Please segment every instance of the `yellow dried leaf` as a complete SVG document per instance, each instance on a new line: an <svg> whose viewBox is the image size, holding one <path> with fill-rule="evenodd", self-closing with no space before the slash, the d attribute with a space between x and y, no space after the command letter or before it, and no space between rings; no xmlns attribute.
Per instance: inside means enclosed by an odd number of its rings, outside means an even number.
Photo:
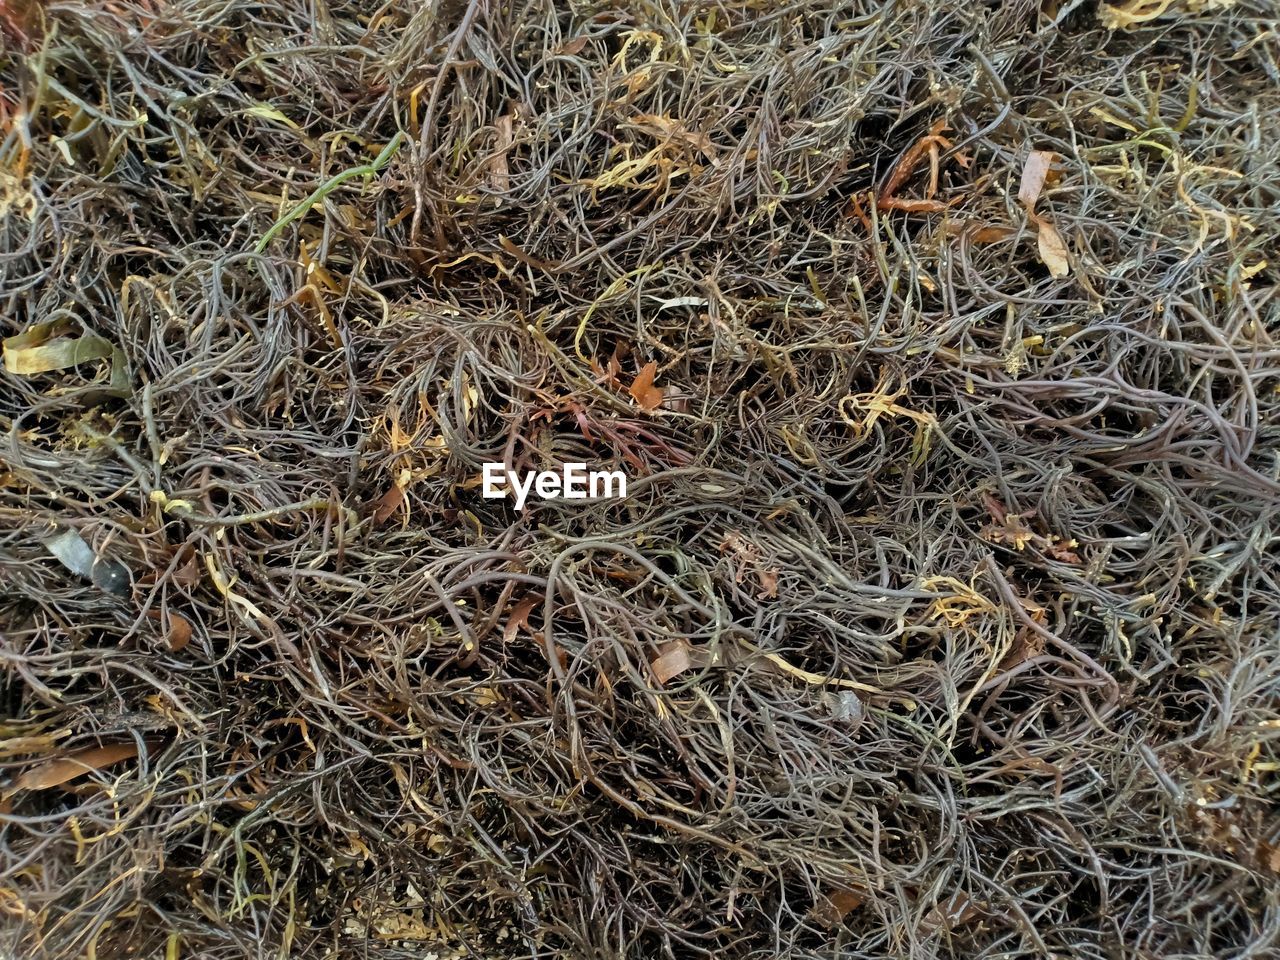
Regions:
<svg viewBox="0 0 1280 960"><path fill-rule="evenodd" d="M252 116L280 124L301 133L301 129L297 123L277 109L264 103L251 106L243 111L244 115Z"/></svg>
<svg viewBox="0 0 1280 960"><path fill-rule="evenodd" d="M45 753L56 748L58 739L68 733L67 729L51 734L44 734L22 735L0 739L0 757L7 757L30 753Z"/></svg>
<svg viewBox="0 0 1280 960"><path fill-rule="evenodd" d="M1133 0L1121 6L1114 6L1106 3L1100 4L1097 14L1099 20L1105 28L1111 30L1124 29L1150 22L1166 15L1175 16L1197 15L1203 12L1227 8L1234 5L1234 0L1171 0Z"/></svg>
<svg viewBox="0 0 1280 960"><path fill-rule="evenodd" d="M435 932L425 924L422 919L407 913L397 913L373 919L372 927L379 937L386 940L400 940L421 941L432 940L435 936Z"/></svg>
<svg viewBox="0 0 1280 960"><path fill-rule="evenodd" d="M108 358L112 353L112 347L107 341L94 335L87 335L73 339L45 340L46 325L40 325L27 333L8 338L3 343L3 356L5 369L11 373L27 376L64 369L87 361Z"/></svg>

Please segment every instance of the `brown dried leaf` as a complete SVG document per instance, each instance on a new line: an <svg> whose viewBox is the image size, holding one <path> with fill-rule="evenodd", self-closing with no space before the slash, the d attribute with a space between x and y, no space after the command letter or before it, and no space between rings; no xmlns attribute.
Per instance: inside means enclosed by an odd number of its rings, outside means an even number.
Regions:
<svg viewBox="0 0 1280 960"><path fill-rule="evenodd" d="M1257 845L1256 854L1263 867L1274 873L1280 874L1280 845L1273 845L1261 840Z"/></svg>
<svg viewBox="0 0 1280 960"><path fill-rule="evenodd" d="M514 640L521 628L532 631L528 621L529 614L543 598L535 596L531 596L523 599L514 607L509 615L503 633L504 642L509 643Z"/></svg>
<svg viewBox="0 0 1280 960"><path fill-rule="evenodd" d="M1042 655L1045 650L1045 641L1042 636L1024 627L1016 634L1012 647L1001 661L998 667L998 672L1007 672L1029 659Z"/></svg>
<svg viewBox="0 0 1280 960"><path fill-rule="evenodd" d="M935 905L923 919L921 926L925 932L932 932L944 927L948 930L952 930L983 915L985 910L962 891L956 891L951 897Z"/></svg>
<svg viewBox="0 0 1280 960"><path fill-rule="evenodd" d="M167 634L166 639L171 652L179 652L188 645L193 633L193 628L190 622L184 617L170 611L164 612L157 610L151 610L146 613L149 618L165 622L167 615Z"/></svg>
<svg viewBox="0 0 1280 960"><path fill-rule="evenodd" d="M689 646L681 640L669 645L665 652L649 663L659 684L665 684L691 667L692 663L689 653Z"/></svg>
<svg viewBox="0 0 1280 960"><path fill-rule="evenodd" d="M43 762L25 771L14 783L14 788L39 790L52 788L123 760L137 756L138 750L137 743L131 741L83 749L64 757Z"/></svg>
<svg viewBox="0 0 1280 960"><path fill-rule="evenodd" d="M664 389L653 385L657 370L657 363L651 360L638 373L629 389L629 393L641 408L648 412L653 412L661 406L664 395Z"/></svg>
<svg viewBox="0 0 1280 960"><path fill-rule="evenodd" d="M1053 163L1058 155L1051 151L1032 150L1029 154L1023 170L1018 197L1038 231L1037 239L1039 255L1054 278L1066 277L1070 271L1070 263L1066 245L1051 222L1035 213L1035 207L1047 179L1051 176Z"/></svg>
<svg viewBox="0 0 1280 960"><path fill-rule="evenodd" d="M904 152L895 164L877 198L877 206L881 208L893 208L910 209L901 205L904 203L910 204L915 201L902 201L895 196L897 191L910 177L920 162L929 152L930 148L946 142L941 137L942 132L947 129L945 119L939 119L931 127L928 133ZM930 200L926 203L936 203Z"/></svg>
<svg viewBox="0 0 1280 960"><path fill-rule="evenodd" d="M495 136L495 149L489 168L490 185L496 192L506 192L510 187L510 176L508 160L508 154L514 141L514 118L510 113L497 118L494 124Z"/></svg>
<svg viewBox="0 0 1280 960"><path fill-rule="evenodd" d="M404 490L397 484L393 484L382 496L378 498L373 516L374 524L380 525L390 518L400 508L404 501Z"/></svg>
<svg viewBox="0 0 1280 960"><path fill-rule="evenodd" d="M1051 167L1057 156L1053 151L1032 150L1028 156L1023 171L1018 196L1019 200L1029 212L1033 211L1043 188Z"/></svg>
<svg viewBox="0 0 1280 960"><path fill-rule="evenodd" d="M999 242L1015 235L1017 231L1013 227L999 226L983 226L972 231L970 238L973 243L984 244Z"/></svg>
<svg viewBox="0 0 1280 960"><path fill-rule="evenodd" d="M1068 253L1064 242L1052 224L1046 219L1037 217L1039 255L1054 278L1066 277L1070 271Z"/></svg>
<svg viewBox="0 0 1280 960"><path fill-rule="evenodd" d="M921 212L925 213L944 212L948 209L947 204L933 199L918 199L891 197L884 197L877 202L878 209L887 210L897 210L905 212Z"/></svg>
<svg viewBox="0 0 1280 960"><path fill-rule="evenodd" d="M636 117L636 124L649 128L657 137L681 141L697 149L706 159L714 161L716 152L714 145L706 135L689 130L681 120L664 115L654 114L643 114Z"/></svg>
<svg viewBox="0 0 1280 960"><path fill-rule="evenodd" d="M574 56L581 52L585 47L589 40L588 36L583 35L567 41L558 47L556 51L556 55L570 56Z"/></svg>
<svg viewBox="0 0 1280 960"><path fill-rule="evenodd" d="M41 4L34 0L3 0L0 4L0 35L10 34L23 51L29 51L34 41L38 41L43 32L41 28L44 19L41 13Z"/></svg>
<svg viewBox="0 0 1280 960"><path fill-rule="evenodd" d="M777 587L779 572L776 568L775 569L760 570L757 575L762 589L756 595L758 599L774 598L778 596L778 591Z"/></svg>
<svg viewBox="0 0 1280 960"><path fill-rule="evenodd" d="M1058 561L1073 564L1080 564L1082 561L1080 556L1073 548L1079 545L1077 541L1073 539L1063 541L1055 536L1050 536L1047 549L1051 556Z"/></svg>
<svg viewBox="0 0 1280 960"><path fill-rule="evenodd" d="M836 890L824 896L820 895L810 911L810 918L828 930L840 924L846 915L864 902L864 897L858 893L848 890Z"/></svg>
<svg viewBox="0 0 1280 960"><path fill-rule="evenodd" d="M172 575L173 582L181 587L190 589L199 585L203 579L202 569L194 550L190 545L184 545L179 552L179 556L182 560L181 564L176 567Z"/></svg>

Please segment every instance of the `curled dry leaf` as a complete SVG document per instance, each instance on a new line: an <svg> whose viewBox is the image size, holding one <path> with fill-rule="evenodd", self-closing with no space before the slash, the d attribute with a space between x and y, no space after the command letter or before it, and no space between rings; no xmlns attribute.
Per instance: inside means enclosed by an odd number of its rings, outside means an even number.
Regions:
<svg viewBox="0 0 1280 960"><path fill-rule="evenodd" d="M62 370L95 360L108 360L110 365L109 382L103 385L103 390L110 396L127 397L132 393L128 380L125 355L121 349L98 335L89 332L74 338L64 336L66 325L55 322L37 323L20 334L2 340L3 368L14 375L30 376Z"/></svg>
<svg viewBox="0 0 1280 960"><path fill-rule="evenodd" d="M1027 660L1042 655L1045 650L1045 641L1042 636L1023 626L1017 633L1010 649L1000 662L997 669L1001 673L1011 670Z"/></svg>
<svg viewBox="0 0 1280 960"><path fill-rule="evenodd" d="M1280 874L1280 846L1261 841L1257 846L1256 855L1262 867L1276 874Z"/></svg>
<svg viewBox="0 0 1280 960"><path fill-rule="evenodd" d="M714 162L716 158L715 146L707 135L691 131L679 120L665 115L651 114L642 114L636 118L636 123L659 137L681 141L695 148L708 160Z"/></svg>
<svg viewBox="0 0 1280 960"><path fill-rule="evenodd" d="M36 753L44 754L55 750L59 739L66 736L70 731L65 729L52 733L45 733L3 736L13 732L15 728L0 726L0 758L15 757L25 754Z"/></svg>
<svg viewBox="0 0 1280 960"><path fill-rule="evenodd" d="M1056 535L1050 535L1046 549L1053 558L1061 562L1073 564L1079 564L1083 561L1075 549L1080 544L1074 539L1064 540Z"/></svg>
<svg viewBox="0 0 1280 960"><path fill-rule="evenodd" d="M4 366L9 372L21 375L32 375L59 370L93 360L109 357L112 351L111 345L102 338L92 335L25 345L23 334L4 340Z"/></svg>
<svg viewBox="0 0 1280 960"><path fill-rule="evenodd" d="M171 583L184 589L191 589L199 586L203 579L203 574L201 565L194 549L190 544L185 544L176 551L171 565L172 573L168 576Z"/></svg>
<svg viewBox="0 0 1280 960"><path fill-rule="evenodd" d="M937 187L937 168L939 148L950 148L951 142L941 135L947 128L945 120L939 119L931 127L928 133L904 152L895 164L876 198L876 207L882 210L897 209L909 212L940 212L946 210L946 204L931 198ZM896 197L896 193L910 177L926 155L931 159L931 178L928 197L924 199L909 199Z"/></svg>
<svg viewBox="0 0 1280 960"><path fill-rule="evenodd" d="M653 412L661 406L664 396L664 390L653 383L657 370L657 363L651 360L638 373L629 389L629 393L641 408L649 412Z"/></svg>

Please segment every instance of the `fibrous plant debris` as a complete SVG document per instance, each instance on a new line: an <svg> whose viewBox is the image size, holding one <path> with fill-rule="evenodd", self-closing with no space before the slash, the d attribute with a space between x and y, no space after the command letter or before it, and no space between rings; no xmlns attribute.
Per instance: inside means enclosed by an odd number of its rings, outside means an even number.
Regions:
<svg viewBox="0 0 1280 960"><path fill-rule="evenodd" d="M19 957L1265 957L1280 941L1280 548L1279 80L1276 7L1262 0L956 3L234 0L0 1L0 429L0 955ZM580 462L629 475L626 500L512 502L480 497L483 463L524 471Z"/></svg>

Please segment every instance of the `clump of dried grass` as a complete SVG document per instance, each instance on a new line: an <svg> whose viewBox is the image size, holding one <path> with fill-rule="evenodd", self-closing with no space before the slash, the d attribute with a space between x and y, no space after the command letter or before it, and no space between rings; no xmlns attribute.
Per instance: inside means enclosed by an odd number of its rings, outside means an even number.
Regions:
<svg viewBox="0 0 1280 960"><path fill-rule="evenodd" d="M0 821L0 902L8 948L22 956L421 956L448 943L483 956L1262 955L1278 937L1276 467L1277 76L1273 10L1261 3L1103 5L821 4L451 4L115 0L0 7L0 269L6 337L0 484L5 798ZM571 460L624 467L634 478L625 504L542 504L522 515L478 495L481 463L536 468Z"/></svg>

